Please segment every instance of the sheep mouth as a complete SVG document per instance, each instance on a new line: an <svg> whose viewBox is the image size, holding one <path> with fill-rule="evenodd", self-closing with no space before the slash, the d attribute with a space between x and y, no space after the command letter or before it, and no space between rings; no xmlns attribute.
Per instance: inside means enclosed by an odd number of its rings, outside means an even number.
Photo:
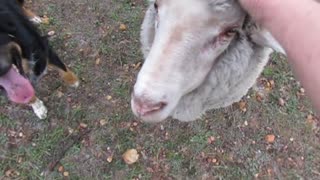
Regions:
<svg viewBox="0 0 320 180"><path fill-rule="evenodd" d="M34 96L35 94L34 89L31 84L30 81L20 74L16 66L12 65L8 72L0 77L0 86L6 91L8 98L12 101L16 103L25 104L29 103Z"/></svg>

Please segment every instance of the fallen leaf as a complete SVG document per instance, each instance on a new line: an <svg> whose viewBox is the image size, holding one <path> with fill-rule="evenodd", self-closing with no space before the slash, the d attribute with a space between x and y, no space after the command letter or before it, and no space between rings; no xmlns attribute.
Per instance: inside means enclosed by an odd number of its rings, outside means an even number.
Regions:
<svg viewBox="0 0 320 180"><path fill-rule="evenodd" d="M256 99L258 102L262 102L264 99L264 95L263 94L258 92L256 95Z"/></svg>
<svg viewBox="0 0 320 180"><path fill-rule="evenodd" d="M133 122L133 124L131 124L135 127L139 125L138 124L137 122Z"/></svg>
<svg viewBox="0 0 320 180"><path fill-rule="evenodd" d="M84 123L80 123L80 127L83 128L87 128L88 126L88 125Z"/></svg>
<svg viewBox="0 0 320 180"><path fill-rule="evenodd" d="M101 126L105 126L107 124L107 120L105 119L101 119L99 122Z"/></svg>
<svg viewBox="0 0 320 180"><path fill-rule="evenodd" d="M57 97L60 98L64 95L61 91L57 91Z"/></svg>
<svg viewBox="0 0 320 180"><path fill-rule="evenodd" d="M307 116L307 120L313 120L314 118L312 114L310 114Z"/></svg>
<svg viewBox="0 0 320 180"><path fill-rule="evenodd" d="M62 173L64 171L64 167L63 166L59 166L58 171Z"/></svg>
<svg viewBox="0 0 320 180"><path fill-rule="evenodd" d="M110 155L107 159L107 162L111 163L113 159L112 155L111 157Z"/></svg>
<svg viewBox="0 0 320 180"><path fill-rule="evenodd" d="M112 99L112 96L108 95L107 97L106 95L106 98L108 101Z"/></svg>
<svg viewBox="0 0 320 180"><path fill-rule="evenodd" d="M10 169L6 171L5 174L6 177L10 177L13 173L14 170Z"/></svg>
<svg viewBox="0 0 320 180"><path fill-rule="evenodd" d="M99 65L101 61L100 57L99 59L98 57L95 62L96 65Z"/></svg>
<svg viewBox="0 0 320 180"><path fill-rule="evenodd" d="M122 32L123 31L127 30L127 26L124 24L120 24L119 28Z"/></svg>
<svg viewBox="0 0 320 180"><path fill-rule="evenodd" d="M129 164L129 165L134 163L137 162L137 161L139 157L139 155L136 149L130 149L126 151L122 156L123 160L128 164Z"/></svg>
<svg viewBox="0 0 320 180"><path fill-rule="evenodd" d="M213 158L211 162L214 163L218 162L217 161L217 159Z"/></svg>
<svg viewBox="0 0 320 180"><path fill-rule="evenodd" d="M242 112L246 112L247 110L246 106L247 106L246 102L242 101L240 101L239 104L239 108Z"/></svg>
<svg viewBox="0 0 320 180"><path fill-rule="evenodd" d="M272 88L276 87L275 86L275 81L273 80L269 80L269 82Z"/></svg>
<svg viewBox="0 0 320 180"><path fill-rule="evenodd" d="M69 172L68 171L64 171L66 172L63 172L63 176L68 177L69 176Z"/></svg>
<svg viewBox="0 0 320 180"><path fill-rule="evenodd" d="M44 16L40 19L42 20L42 24L44 24L48 25L50 22L49 18L46 16Z"/></svg>
<svg viewBox="0 0 320 180"><path fill-rule="evenodd" d="M214 136L210 136L208 139L208 143L211 144L215 141L215 137Z"/></svg>
<svg viewBox="0 0 320 180"><path fill-rule="evenodd" d="M274 143L275 139L275 135L271 134L269 136L268 134L265 138L266 142L270 143Z"/></svg>

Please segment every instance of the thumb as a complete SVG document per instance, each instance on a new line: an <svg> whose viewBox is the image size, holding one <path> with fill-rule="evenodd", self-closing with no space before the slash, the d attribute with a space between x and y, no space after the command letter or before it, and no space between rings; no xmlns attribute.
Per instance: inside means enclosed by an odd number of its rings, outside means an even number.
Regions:
<svg viewBox="0 0 320 180"><path fill-rule="evenodd" d="M250 15L254 20L261 24L262 24L266 23L264 22L270 19L269 18L267 14L271 14L265 12L268 11L272 9L272 7L276 5L278 1L282 1L280 0L239 0L239 1L241 5Z"/></svg>

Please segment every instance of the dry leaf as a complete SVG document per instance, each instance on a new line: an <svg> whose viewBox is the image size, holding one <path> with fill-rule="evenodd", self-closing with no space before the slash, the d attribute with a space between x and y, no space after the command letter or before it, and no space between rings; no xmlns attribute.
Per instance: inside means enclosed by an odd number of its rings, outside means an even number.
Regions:
<svg viewBox="0 0 320 180"><path fill-rule="evenodd" d="M102 118L99 122L101 126L105 126L107 124L107 120L103 119Z"/></svg>
<svg viewBox="0 0 320 180"><path fill-rule="evenodd" d="M269 82L272 88L276 87L275 86L275 84L274 80L270 80Z"/></svg>
<svg viewBox="0 0 320 180"><path fill-rule="evenodd" d="M107 158L107 162L111 163L113 159L113 157L111 156Z"/></svg>
<svg viewBox="0 0 320 180"><path fill-rule="evenodd" d="M6 171L5 174L6 177L10 177L13 173L14 170L10 169Z"/></svg>
<svg viewBox="0 0 320 180"><path fill-rule="evenodd" d="M106 95L106 98L108 101L112 99L112 96L108 95L107 97Z"/></svg>
<svg viewBox="0 0 320 180"><path fill-rule="evenodd" d="M263 94L258 92L256 95L256 99L258 102L262 102L264 99L264 98Z"/></svg>
<svg viewBox="0 0 320 180"><path fill-rule="evenodd" d="M271 134L269 136L268 134L265 138L266 142L271 143L273 143L275 140L275 135Z"/></svg>
<svg viewBox="0 0 320 180"><path fill-rule="evenodd" d="M310 114L307 116L307 120L313 120L314 118L312 114Z"/></svg>
<svg viewBox="0 0 320 180"><path fill-rule="evenodd" d="M246 112L247 110L246 106L247 106L246 102L242 101L240 101L239 104L239 108L242 112Z"/></svg>
<svg viewBox="0 0 320 180"><path fill-rule="evenodd" d="M101 61L100 57L99 59L98 57L95 62L96 65L99 65Z"/></svg>
<svg viewBox="0 0 320 180"><path fill-rule="evenodd" d="M67 177L68 175L69 177L69 173L70 172L67 171L63 172L63 176Z"/></svg>
<svg viewBox="0 0 320 180"><path fill-rule="evenodd" d="M137 161L139 157L139 155L136 149L130 149L126 151L122 156L123 160L128 164L129 164L129 165L134 163L137 162Z"/></svg>
<svg viewBox="0 0 320 180"><path fill-rule="evenodd" d="M87 128L88 126L88 125L84 123L80 123L80 127L83 128Z"/></svg>
<svg viewBox="0 0 320 180"><path fill-rule="evenodd" d="M131 124L135 127L139 125L138 124L137 122L133 122L133 124Z"/></svg>
<svg viewBox="0 0 320 180"><path fill-rule="evenodd" d="M57 97L60 98L64 95L61 91L57 91Z"/></svg>
<svg viewBox="0 0 320 180"><path fill-rule="evenodd" d="M128 27L124 24L120 24L119 30L120 28L121 31L125 31L127 28Z"/></svg>
<svg viewBox="0 0 320 180"><path fill-rule="evenodd" d="M64 171L64 167L63 166L59 166L58 171L62 173Z"/></svg>
<svg viewBox="0 0 320 180"><path fill-rule="evenodd" d="M216 163L217 161L217 159L213 158L212 161L212 163Z"/></svg>
<svg viewBox="0 0 320 180"><path fill-rule="evenodd" d="M48 25L50 22L49 18L46 16L44 16L41 18L42 24L44 24Z"/></svg>
<svg viewBox="0 0 320 180"><path fill-rule="evenodd" d="M208 139L208 143L211 144L215 141L215 137L214 136L210 136Z"/></svg>

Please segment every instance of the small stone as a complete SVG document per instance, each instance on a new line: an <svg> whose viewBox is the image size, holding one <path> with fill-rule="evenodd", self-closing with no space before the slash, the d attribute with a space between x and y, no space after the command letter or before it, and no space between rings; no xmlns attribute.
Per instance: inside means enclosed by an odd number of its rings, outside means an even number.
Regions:
<svg viewBox="0 0 320 180"><path fill-rule="evenodd" d="M22 132L20 132L19 135L19 137L23 137L24 136Z"/></svg>
<svg viewBox="0 0 320 180"><path fill-rule="evenodd" d="M53 36L55 33L55 31L50 31L46 34L48 34L48 36Z"/></svg>
<svg viewBox="0 0 320 180"><path fill-rule="evenodd" d="M280 106L284 106L285 104L285 100L283 98L279 98L278 103Z"/></svg>

